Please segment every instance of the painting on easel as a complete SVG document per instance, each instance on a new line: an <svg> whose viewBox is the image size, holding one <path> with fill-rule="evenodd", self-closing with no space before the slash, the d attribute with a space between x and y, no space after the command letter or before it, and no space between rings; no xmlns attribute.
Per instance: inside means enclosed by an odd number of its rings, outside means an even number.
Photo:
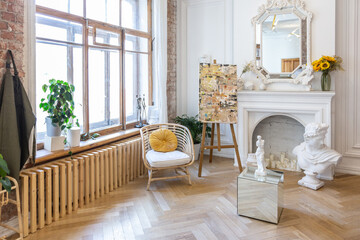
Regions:
<svg viewBox="0 0 360 240"><path fill-rule="evenodd" d="M201 122L216 123L237 123L237 69L236 65L220 64L205 64L201 63L200 66L199 89L199 119Z"/></svg>

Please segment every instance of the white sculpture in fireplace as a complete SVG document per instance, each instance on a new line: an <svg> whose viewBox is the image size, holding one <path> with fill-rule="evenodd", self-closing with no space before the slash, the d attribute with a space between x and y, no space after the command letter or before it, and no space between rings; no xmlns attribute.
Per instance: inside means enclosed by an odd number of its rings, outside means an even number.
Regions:
<svg viewBox="0 0 360 240"><path fill-rule="evenodd" d="M256 137L258 139L256 143L257 149L255 153L257 161L257 169L255 172L256 175L263 176L267 175L266 168L266 164L264 156L265 155L264 146L264 140L262 140L262 138L260 135Z"/></svg>
<svg viewBox="0 0 360 240"><path fill-rule="evenodd" d="M324 143L324 139L327 133L329 126L323 123L309 123L305 128L304 138L304 142L294 148L293 153L297 155L299 168L304 169L305 176L300 180L298 182L299 185L307 187L316 190L321 188L325 183L316 178L317 175L325 172L328 168L336 166L342 158L342 155L326 146Z"/></svg>

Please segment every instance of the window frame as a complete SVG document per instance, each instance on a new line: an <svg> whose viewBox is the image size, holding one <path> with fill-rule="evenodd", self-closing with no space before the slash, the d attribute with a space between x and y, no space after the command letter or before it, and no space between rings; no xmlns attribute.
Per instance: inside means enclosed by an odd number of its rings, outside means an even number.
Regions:
<svg viewBox="0 0 360 240"><path fill-rule="evenodd" d="M86 18L86 5L84 0L83 9L85 17L53 9L38 5L35 5L35 13L50 17L54 17L62 20L69 21L82 25L82 43L74 45L81 45L83 49L82 59L83 69L83 97L82 95L83 103L83 132L96 132L102 135L110 134L122 130L133 128L138 122L126 122L126 115L125 82L125 56L126 52L140 53L148 55L148 105L151 106L154 104L153 99L153 88L152 65L152 0L147 0L147 32L122 27L121 22L122 17L121 8L123 0L120 0L119 9L119 26L92 19ZM89 107L89 52L91 48L108 49L115 49L119 51L119 108L119 124L106 127L96 130L90 130ZM148 42L148 48L147 52L125 50L125 36L128 34L137 37L147 38ZM119 34L119 46L101 43L96 42L96 37L95 37L97 29L112 32ZM51 42L57 42L57 40L42 38L35 36L35 42L41 40ZM89 44L90 27L92 28L93 44ZM68 41L58 41L59 42L65 43Z"/></svg>

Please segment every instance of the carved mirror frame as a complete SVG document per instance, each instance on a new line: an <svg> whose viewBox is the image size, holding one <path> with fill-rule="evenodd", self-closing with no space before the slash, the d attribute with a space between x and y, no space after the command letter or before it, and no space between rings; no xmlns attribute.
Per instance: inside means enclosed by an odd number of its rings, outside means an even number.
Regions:
<svg viewBox="0 0 360 240"><path fill-rule="evenodd" d="M252 19L252 23L254 27L254 37L255 42L254 47L254 60L250 66L252 71L261 79L264 84L269 84L273 83L282 82L296 84L300 84L306 86L307 90L311 89L310 81L314 78L313 73L313 69L311 63L310 55L311 49L311 40L310 36L311 32L311 27L312 13L307 11L305 8L305 4L303 0L267 0L267 2L259 7L257 15ZM301 21L301 33L304 34L304 30L303 27L306 27L306 63L302 62L302 65L300 65L290 74L286 77L281 77L281 74L272 74L277 76L273 76L265 70L262 65L258 67L256 63L257 57L256 28L257 24L262 24L267 18L269 16L276 14L291 14L291 13L295 14ZM302 70L299 74L295 74L295 70L300 69L298 68L302 68ZM303 58L304 51L301 47L301 58Z"/></svg>

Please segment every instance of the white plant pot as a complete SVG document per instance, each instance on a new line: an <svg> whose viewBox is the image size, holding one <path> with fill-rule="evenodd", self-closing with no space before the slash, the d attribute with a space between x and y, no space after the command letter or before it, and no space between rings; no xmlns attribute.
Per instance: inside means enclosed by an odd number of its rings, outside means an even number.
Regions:
<svg viewBox="0 0 360 240"><path fill-rule="evenodd" d="M52 125L52 121L51 118L47 117L46 116L45 122L46 120L46 124L47 132L46 133L48 137L56 137L61 135L61 131L60 127L56 124L57 125L53 124Z"/></svg>
<svg viewBox="0 0 360 240"><path fill-rule="evenodd" d="M195 160L198 160L199 158L201 144L194 144Z"/></svg>
<svg viewBox="0 0 360 240"><path fill-rule="evenodd" d="M67 140L68 143L70 147L75 147L80 146L80 128L78 127L74 127L70 129L68 129Z"/></svg>

